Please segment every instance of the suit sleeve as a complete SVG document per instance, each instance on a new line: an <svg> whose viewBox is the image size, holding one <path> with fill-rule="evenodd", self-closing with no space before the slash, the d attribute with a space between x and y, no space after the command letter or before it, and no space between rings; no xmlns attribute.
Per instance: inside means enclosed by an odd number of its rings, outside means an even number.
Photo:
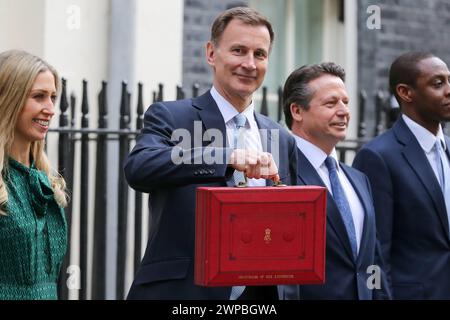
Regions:
<svg viewBox="0 0 450 320"><path fill-rule="evenodd" d="M391 176L388 168L383 158L376 152L368 148L364 148L359 151L354 160L353 167L361 171L366 174L369 180L372 191L376 216L377 234L379 238L380 248L377 252L381 252L377 262L383 264L387 276L388 286L392 294L392 287L390 279L390 264L393 222L394 217L393 202L393 190Z"/></svg>
<svg viewBox="0 0 450 320"><path fill-rule="evenodd" d="M205 147L189 148L192 133L180 128L177 133L183 136L182 142L189 144L186 148L180 146L179 141L173 141L173 136L176 126L174 116L162 102L151 105L145 114L144 121L144 126L135 146L126 159L124 165L125 176L130 186L138 191L149 192L154 189L158 188L225 180L231 176L234 170L226 165L232 151L228 148L217 148ZM223 161L205 161L205 154L211 155L215 158ZM176 117L183 117L182 113Z"/></svg>

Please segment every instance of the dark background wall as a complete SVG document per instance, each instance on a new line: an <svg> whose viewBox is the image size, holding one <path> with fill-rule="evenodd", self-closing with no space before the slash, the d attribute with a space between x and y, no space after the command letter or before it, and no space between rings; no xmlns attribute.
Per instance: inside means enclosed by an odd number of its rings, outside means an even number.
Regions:
<svg viewBox="0 0 450 320"><path fill-rule="evenodd" d="M359 0L358 21L358 68L359 90L364 89L370 97L374 96L378 90L388 91L388 77L389 67L395 58L406 51L415 50L430 51L450 65L450 0ZM366 23L369 16L366 9L371 5L378 5L381 10L381 30L369 30ZM366 118L369 134L374 129L374 101L370 99Z"/></svg>
<svg viewBox="0 0 450 320"><path fill-rule="evenodd" d="M200 93L209 89L212 83L212 74L209 66L206 62L205 51L205 46L210 37L210 32L211 26L216 17L223 11L229 8L241 5L247 5L247 1L229 0L185 0L184 17L183 46L183 87L187 89L187 97L191 96L191 88L195 82L200 85Z"/></svg>

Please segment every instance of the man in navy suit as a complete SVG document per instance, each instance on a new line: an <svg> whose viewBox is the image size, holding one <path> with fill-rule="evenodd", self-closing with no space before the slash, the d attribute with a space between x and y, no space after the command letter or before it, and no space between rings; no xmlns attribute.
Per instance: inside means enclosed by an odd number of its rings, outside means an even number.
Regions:
<svg viewBox="0 0 450 320"><path fill-rule="evenodd" d="M390 69L390 88L399 103L402 115L392 128L363 147L358 153L352 166L366 173L372 186L378 231L389 280L392 287L393 297L397 299L450 299L450 242L449 231L450 197L449 150L450 140L448 136L444 136L440 122L450 121L450 73L445 62L430 53L411 52L398 57L393 63Z"/></svg>
<svg viewBox="0 0 450 320"><path fill-rule="evenodd" d="M296 178L296 158L295 141L286 130L268 118L256 113L252 95L262 84L268 64L268 59L274 35L268 20L252 9L240 7L227 10L216 19L212 27L211 38L206 47L207 60L212 68L214 76L212 89L198 98L180 101L155 103L146 111L144 128L125 164L125 173L130 186L137 190L150 193L150 203L152 223L146 252L136 275L128 296L129 299L221 299L250 298L254 299L277 298L276 287L248 287L242 292L232 295L232 287L208 288L194 285L195 217L195 202L196 188L202 186L232 186L236 181L239 172L245 172L251 186L273 185L272 180L292 185ZM234 132L244 133L242 148L237 148ZM243 120L238 129L237 117Z"/></svg>
<svg viewBox="0 0 450 320"><path fill-rule="evenodd" d="M368 179L364 174L338 161L335 147L338 142L345 139L350 117L348 104L349 100L344 83L345 71L339 66L333 63L323 63L318 65L304 66L292 72L285 83L283 97L286 122L295 136L298 148L298 184L326 186L328 190L327 197L326 271L325 284L319 285L282 286L279 289L282 293L284 299L341 299L364 300L390 297L380 257L380 251L376 234L375 215L371 191Z"/></svg>

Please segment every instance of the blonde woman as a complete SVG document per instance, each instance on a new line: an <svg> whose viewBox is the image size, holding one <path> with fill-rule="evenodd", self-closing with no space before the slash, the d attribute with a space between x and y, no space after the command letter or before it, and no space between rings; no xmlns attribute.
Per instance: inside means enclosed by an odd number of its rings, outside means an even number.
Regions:
<svg viewBox="0 0 450 320"><path fill-rule="evenodd" d="M0 54L0 222L0 299L57 299L57 281L63 259L67 246L67 227L63 207L67 204L64 179L52 170L44 150L44 139L55 111L55 101L59 87L59 79L56 70L40 58L22 51L7 51Z"/></svg>

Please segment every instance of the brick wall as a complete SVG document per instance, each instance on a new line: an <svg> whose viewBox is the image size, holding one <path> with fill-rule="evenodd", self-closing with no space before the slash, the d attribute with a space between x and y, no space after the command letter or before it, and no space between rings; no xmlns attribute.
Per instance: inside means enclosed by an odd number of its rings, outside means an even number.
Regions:
<svg viewBox="0 0 450 320"><path fill-rule="evenodd" d="M365 89L371 98L379 90L388 90L388 74L390 65L396 57L407 51L414 50L423 50L430 51L442 59L450 66L450 0L359 0L358 21L358 56L359 60L358 67L359 89ZM370 30L367 26L367 19L370 15L366 9L371 5L378 5L381 10L381 30ZM374 121L374 104L372 98L368 106L366 119L369 133L373 133Z"/></svg>
<svg viewBox="0 0 450 320"><path fill-rule="evenodd" d="M185 0L184 19L183 44L183 87L185 88L187 96L191 97L191 89L194 83L200 84L200 93L202 93L210 88L212 81L212 74L209 66L206 62L205 51L205 46L210 37L210 32L211 26L215 18L223 11L231 7L242 5L246 5L248 1L226 0Z"/></svg>

